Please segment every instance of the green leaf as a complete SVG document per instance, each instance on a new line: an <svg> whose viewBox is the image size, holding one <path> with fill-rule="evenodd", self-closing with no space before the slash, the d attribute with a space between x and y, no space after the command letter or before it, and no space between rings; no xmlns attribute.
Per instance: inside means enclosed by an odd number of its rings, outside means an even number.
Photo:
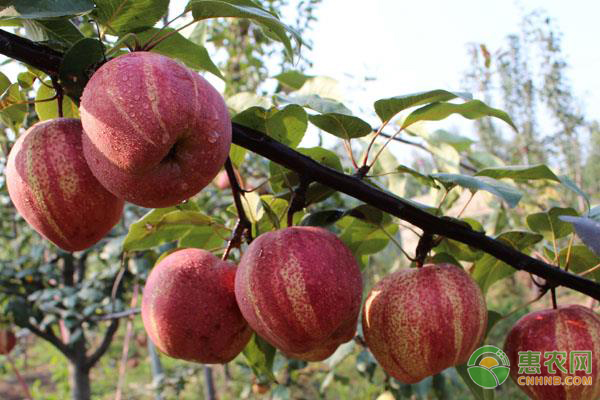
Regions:
<svg viewBox="0 0 600 400"><path fill-rule="evenodd" d="M54 89L50 88L45 85L40 85L36 94L35 101L36 99L35 110L40 121L49 119L58 118L58 100L56 99L48 101L39 101L53 98L56 94ZM79 118L79 111L77 106L69 96L64 96L62 102L63 116L67 118ZM46 85L51 85L51 81L46 81Z"/></svg>
<svg viewBox="0 0 600 400"><path fill-rule="evenodd" d="M533 231L544 235L547 240L559 239L573 232L572 225L568 222L563 221L558 217L562 215L573 216L578 216L578 214L573 208L566 208L554 207L549 210L550 211L531 214L527 216L526 221L529 228Z"/></svg>
<svg viewBox="0 0 600 400"><path fill-rule="evenodd" d="M420 105L436 102L446 101L460 97L466 99L470 99L473 97L468 93L451 92L444 90L437 89L439 90L434 90L398 96L390 98L377 100L374 104L375 110L380 119L384 122L389 120L403 110Z"/></svg>
<svg viewBox="0 0 600 400"><path fill-rule="evenodd" d="M331 114L329 113L341 114L351 116L352 112L345 106L341 103L335 100L322 97L316 94L306 95L286 96L278 94L273 97L280 102L299 105L303 107L308 108L323 114Z"/></svg>
<svg viewBox="0 0 600 400"><path fill-rule="evenodd" d="M61 82L69 94L75 98L79 98L83 92L84 87L94 71L93 67L104 61L104 47L100 41L92 38L84 38L75 43L65 54L62 60L59 72Z"/></svg>
<svg viewBox="0 0 600 400"><path fill-rule="evenodd" d="M485 389L474 383L468 373L467 368L467 364L461 364L463 365L455 366L455 369L473 395L477 400L494 400L494 389Z"/></svg>
<svg viewBox="0 0 600 400"><path fill-rule="evenodd" d="M560 180L550 169L550 168L543 164L539 164L532 166L509 166L489 168L482 169L475 174L477 176L487 176L496 179L506 178L521 181L536 180L545 179L560 182Z"/></svg>
<svg viewBox="0 0 600 400"><path fill-rule="evenodd" d="M371 126L366 122L358 117L335 113L326 113L328 114L312 115L309 118L311 123L312 123L319 128L340 138L349 140L350 139L365 136L369 134L373 131Z"/></svg>
<svg viewBox="0 0 600 400"><path fill-rule="evenodd" d="M293 70L291 70L279 74L273 77L276 79L283 85L294 90L299 90L304 84L307 80L314 77L310 75L306 75L301 72Z"/></svg>
<svg viewBox="0 0 600 400"><path fill-rule="evenodd" d="M276 140L290 147L295 148L301 141L308 126L308 118L306 113L299 105L289 105L281 110L273 107L269 110L259 107L252 107L245 110L235 116L232 120L235 122L255 130L260 131L272 137Z"/></svg>
<svg viewBox="0 0 600 400"><path fill-rule="evenodd" d="M490 332L498 322L502 320L503 316L499 313L495 311L491 310L488 310L488 321L486 331L484 338L484 340L488 337Z"/></svg>
<svg viewBox="0 0 600 400"><path fill-rule="evenodd" d="M600 222L600 206L596 206L592 208L591 208L587 214L587 217L594 220L598 222Z"/></svg>
<svg viewBox="0 0 600 400"><path fill-rule="evenodd" d="M422 174L415 170L409 167L403 165L399 165L401 166L396 167L396 171L405 174L409 174L415 178L418 182L424 185L437 189L439 189L439 187L431 176Z"/></svg>
<svg viewBox="0 0 600 400"><path fill-rule="evenodd" d="M308 118L306 113L302 107L293 104L287 106L281 110L272 113L266 121L265 128L268 135L278 141L290 147L295 148L299 145L308 127Z"/></svg>
<svg viewBox="0 0 600 400"><path fill-rule="evenodd" d="M287 211L289 204L285 199L277 198L272 195L262 195L260 199L262 207L265 212L257 224L257 231L263 233L274 229L278 229L282 226L285 226L287 217ZM294 215L294 223L298 222L301 217L302 219L303 213L299 212Z"/></svg>
<svg viewBox="0 0 600 400"><path fill-rule="evenodd" d="M287 32L299 43L303 43L299 33L279 20L277 16L260 7L258 4L250 1L234 0L225 0L221 1L207 0L191 0L186 7L186 11L192 11L193 18L197 21L210 18L225 17L246 18L258 23L265 28L270 37L275 37L284 44L287 54L291 57L293 53L292 45L289 38L286 33Z"/></svg>
<svg viewBox="0 0 600 400"><path fill-rule="evenodd" d="M245 158L247 151L246 149L234 144L232 144L230 148L230 152L229 156L232 162L238 169L243 162Z"/></svg>
<svg viewBox="0 0 600 400"><path fill-rule="evenodd" d="M257 378L258 382L263 384L270 382L277 382L272 370L276 349L262 338L255 334L254 334L249 342L243 350L243 354L249 366Z"/></svg>
<svg viewBox="0 0 600 400"><path fill-rule="evenodd" d="M342 229L340 238L350 249L357 258L361 256L377 253L385 248L388 244L390 240L388 235L392 236L396 233L398 228L396 224L390 224L383 227L387 233L383 232L382 227L353 217L344 217L335 224Z"/></svg>
<svg viewBox="0 0 600 400"><path fill-rule="evenodd" d="M270 99L252 92L239 92L227 98L226 101L227 107L231 110L233 110L233 114L238 114L249 108L254 107L260 107L264 109L269 109L272 105Z"/></svg>
<svg viewBox="0 0 600 400"><path fill-rule="evenodd" d="M580 274L600 264L600 257L587 247L584 245L573 245L570 251L567 246L559 251L559 259L560 265L564 267L566 265L567 255L569 252L569 271ZM585 278L592 279L599 283L600 283L600 269L585 275Z"/></svg>
<svg viewBox="0 0 600 400"><path fill-rule="evenodd" d="M220 229L219 235L215 234L215 226L195 226L187 232L178 240L178 248L199 248L209 250L216 250L224 247L226 241L225 238L228 234L225 229Z"/></svg>
<svg viewBox="0 0 600 400"><path fill-rule="evenodd" d="M188 67L195 70L202 70L207 71L224 80L224 78L221 72L211 59L206 48L191 41L171 28L151 28L136 34L137 39L142 43L149 41L158 31L162 32L155 37L158 38L168 35L170 36L152 48L152 51L183 62ZM131 39L126 40L131 47L135 42L132 37Z"/></svg>
<svg viewBox="0 0 600 400"><path fill-rule="evenodd" d="M378 227L381 226L386 226L392 223L392 219L390 215L378 209L373 206L366 204L362 204L347 211L346 214L353 217Z"/></svg>
<svg viewBox="0 0 600 400"><path fill-rule="evenodd" d="M271 161L269 164L271 187L275 193L281 193L287 191L289 195L288 189L293 188L299 184L299 178L297 174ZM324 165L339 171L343 171L340 159L337 154L329 150L319 147L311 148L298 148L297 151ZM335 192L326 186L316 183L312 183L307 190L306 199L308 204L321 201L333 194Z"/></svg>
<svg viewBox="0 0 600 400"><path fill-rule="evenodd" d="M481 259L474 264L471 274L473 278L479 285L485 294L491 285L500 280L511 275L517 270L500 260L486 253ZM543 236L535 233L523 231L509 231L498 235L496 239L502 241L508 245L515 248L520 251L532 246L542 240Z"/></svg>
<svg viewBox="0 0 600 400"><path fill-rule="evenodd" d="M123 242L123 251L143 250L184 238L188 234L195 234L200 235L205 233L206 228L212 229L212 234L220 238L224 238L229 234L228 230L207 216L197 211L197 207L191 201L185 204L179 206L152 210L135 223L131 224L129 231ZM193 240L191 237L186 240Z"/></svg>
<svg viewBox="0 0 600 400"><path fill-rule="evenodd" d="M419 121L436 121L444 119L453 114L459 114L468 119L476 119L488 116L492 116L500 119L504 121L516 130L516 127L508 115L508 114L501 110L492 108L488 106L483 102L479 100L472 100L462 104L439 102L429 104L414 111L402 122L401 130Z"/></svg>
<svg viewBox="0 0 600 400"><path fill-rule="evenodd" d="M0 122L17 132L19 127L23 122L26 116L28 108L25 103L25 97L20 90L18 82L11 84L7 77L3 74L0 73L0 89L2 93L0 96Z"/></svg>
<svg viewBox="0 0 600 400"><path fill-rule="evenodd" d="M68 45L72 45L85 37L80 30L67 18L58 19L38 20L35 22L42 27L47 33L50 39L52 39Z"/></svg>
<svg viewBox="0 0 600 400"><path fill-rule="evenodd" d="M342 210L321 210L306 215L301 221L300 225L307 226L318 226L323 227L328 226L336 222L344 216L346 215L346 212Z"/></svg>
<svg viewBox="0 0 600 400"><path fill-rule="evenodd" d="M169 0L95 0L96 6L93 15L98 22L105 27L107 32L113 35L120 36L130 32L138 32L146 28L152 27L164 16L168 9L169 4Z"/></svg>
<svg viewBox="0 0 600 400"><path fill-rule="evenodd" d="M33 84L36 78L34 74L29 71L25 71L18 74L17 80L19 84L22 89L30 89Z"/></svg>
<svg viewBox="0 0 600 400"><path fill-rule="evenodd" d="M471 139L467 137L454 133L445 130L439 129L427 134L421 134L420 136L424 137L429 143L436 145L442 143L448 144L453 147L460 152L469 150L471 145L475 142Z"/></svg>
<svg viewBox="0 0 600 400"><path fill-rule="evenodd" d="M21 19L39 19L52 18L81 15L93 10L95 4L90 0L63 0L59 1L37 0L11 0L10 2L4 1L0 2L0 19L20 18Z"/></svg>
<svg viewBox="0 0 600 400"><path fill-rule="evenodd" d="M591 205L589 196L579 188L577 184L567 176L563 175L559 177L562 184L562 185L580 196L586 201L587 207L589 210L591 206Z"/></svg>
<svg viewBox="0 0 600 400"><path fill-rule="evenodd" d="M483 190L491 193L501 198L512 208L516 206L522 197L522 193L515 187L489 177L481 177L456 174L438 173L430 175L449 189L456 185L457 185L475 192L478 190Z"/></svg>

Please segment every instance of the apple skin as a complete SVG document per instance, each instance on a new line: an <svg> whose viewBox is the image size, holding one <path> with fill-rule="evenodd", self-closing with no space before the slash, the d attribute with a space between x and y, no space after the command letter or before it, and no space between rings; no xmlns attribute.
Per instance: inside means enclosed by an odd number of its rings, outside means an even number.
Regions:
<svg viewBox="0 0 600 400"><path fill-rule="evenodd" d="M562 377L571 376L569 369L570 361L569 352L577 350L592 351L592 385L516 385L532 399L557 400L594 400L600 398L600 317L588 308L577 305L571 305L529 313L521 318L508 333L504 348L511 364L510 373L511 378L517 383L519 376L558 376ZM541 352L540 363L540 375L518 374L519 351L530 351ZM567 370L567 375L555 368L556 374L550 374L544 364L546 351L556 351L567 352L567 359L564 366ZM587 376L584 371L578 371L573 375L582 376Z"/></svg>
<svg viewBox="0 0 600 400"><path fill-rule="evenodd" d="M211 253L201 249L183 249L168 255L153 268L145 285L142 301L142 320L147 333L157 348L170 357L202 363L225 363L230 361L242 351L252 335L252 331L240 313L234 294L234 284L236 267L233 263L220 260Z"/></svg>
<svg viewBox="0 0 600 400"><path fill-rule="evenodd" d="M14 205L26 221L41 235L66 251L76 251L88 248L104 237L119 220L122 214L124 202L107 191L94 176L90 170L83 155L82 144L83 131L81 123L78 119L58 118L37 123L20 136L12 148L8 158L6 173L8 191Z"/></svg>
<svg viewBox="0 0 600 400"><path fill-rule="evenodd" d="M140 206L152 208L172 206L196 194L212 181L222 167L228 155L231 142L231 121L223 98L204 78L168 57L148 52L132 52L110 60L97 70L85 87L81 100L81 118L86 135L84 139L84 154L93 173L106 188L118 197Z"/></svg>
<svg viewBox="0 0 600 400"><path fill-rule="evenodd" d="M487 312L485 299L480 289L470 276L462 269L453 264L429 264L419 268L403 269L390 274L375 285L366 299L362 319L362 326L366 343L375 358L386 372L401 382L409 384L417 383L426 377L436 374L449 367L465 363L482 340L487 326Z"/></svg>
<svg viewBox="0 0 600 400"><path fill-rule="evenodd" d="M0 355L6 355L10 353L17 343L15 334L11 330L7 329L0 329Z"/></svg>
<svg viewBox="0 0 600 400"><path fill-rule="evenodd" d="M336 235L322 228L305 226L287 228L262 234L251 243L241 258L235 280L235 294L242 313L254 331L289 357L307 361L320 361L331 355L340 344L352 339L355 333L361 301L362 287L362 276L358 265L352 253Z"/></svg>

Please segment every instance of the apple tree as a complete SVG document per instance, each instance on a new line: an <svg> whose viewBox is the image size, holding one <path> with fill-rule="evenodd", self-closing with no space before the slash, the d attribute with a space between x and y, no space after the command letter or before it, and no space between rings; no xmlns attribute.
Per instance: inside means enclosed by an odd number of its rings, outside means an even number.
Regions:
<svg viewBox="0 0 600 400"><path fill-rule="evenodd" d="M237 362L245 380L289 397L296 373L326 359L327 371L315 374L321 395L334 380L344 380L335 367L352 355L363 378L398 396L431 390L443 399L447 380L460 376L476 398L493 398L494 391L473 385L466 368L467 359L504 316L489 307L492 290L519 270L531 274L537 291L534 301L549 293L553 308L547 311L558 321L570 308L561 308L556 292L577 292L576 301L600 300L599 210L570 178L556 173L547 165L507 165L473 145L470 139L442 130L428 131L423 124L456 115L472 120L496 120L516 131L510 115L467 93L438 89L374 100L372 113L359 116L328 90L329 80L304 74L305 64L292 63L302 50L302 33L319 1L301 2L300 11L308 11L295 28L281 21L284 2L244 0L191 0L180 15L168 19L169 1L68 0L50 7L44 2L12 1L0 7L0 50L19 71L13 79L1 73L2 216L0 258L0 300L3 322L23 328L54 346L69 360L73 399L91 398L90 371L112 344L121 318L131 318L141 311L144 327L158 350L172 357L203 364ZM587 307L578 330L565 335L593 352L597 366L600 319ZM391 146L399 143L416 145L430 151L436 167L423 171L398 162ZM591 387L555 387L576 397L593 399L600 390L598 368ZM476 217L465 217L475 196L486 198L488 211ZM281 63L274 89L262 84L271 74L265 59ZM584 200L571 204L558 203L553 193L569 190ZM206 398L216 397L210 367L206 367ZM223 80L225 98L209 83ZM409 185L427 197L409 196ZM315 389L307 386L300 393L310 397ZM383 371L383 380L374 380L375 370Z"/></svg>

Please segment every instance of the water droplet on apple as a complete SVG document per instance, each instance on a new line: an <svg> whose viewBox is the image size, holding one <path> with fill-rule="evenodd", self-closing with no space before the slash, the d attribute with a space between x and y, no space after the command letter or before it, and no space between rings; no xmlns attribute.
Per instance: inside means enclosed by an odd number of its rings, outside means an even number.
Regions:
<svg viewBox="0 0 600 400"><path fill-rule="evenodd" d="M212 131L208 133L208 137L207 139L209 143L215 143L217 140L219 136L219 135L216 131Z"/></svg>
<svg viewBox="0 0 600 400"><path fill-rule="evenodd" d="M137 93L134 97L135 100L139 100L140 99L140 95L137 95Z"/></svg>
<svg viewBox="0 0 600 400"><path fill-rule="evenodd" d="M122 76L122 81L125 82L128 80L128 77L125 75Z"/></svg>

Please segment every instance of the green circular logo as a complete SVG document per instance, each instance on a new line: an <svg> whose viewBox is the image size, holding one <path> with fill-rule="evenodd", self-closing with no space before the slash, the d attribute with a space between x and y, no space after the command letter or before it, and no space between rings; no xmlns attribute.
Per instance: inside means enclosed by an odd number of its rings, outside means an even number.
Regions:
<svg viewBox="0 0 600 400"><path fill-rule="evenodd" d="M467 364L467 370L474 383L483 388L488 389L493 389L505 382L509 376L510 368L510 363L507 356L502 350L494 346L488 345L479 348L472 354Z"/></svg>

